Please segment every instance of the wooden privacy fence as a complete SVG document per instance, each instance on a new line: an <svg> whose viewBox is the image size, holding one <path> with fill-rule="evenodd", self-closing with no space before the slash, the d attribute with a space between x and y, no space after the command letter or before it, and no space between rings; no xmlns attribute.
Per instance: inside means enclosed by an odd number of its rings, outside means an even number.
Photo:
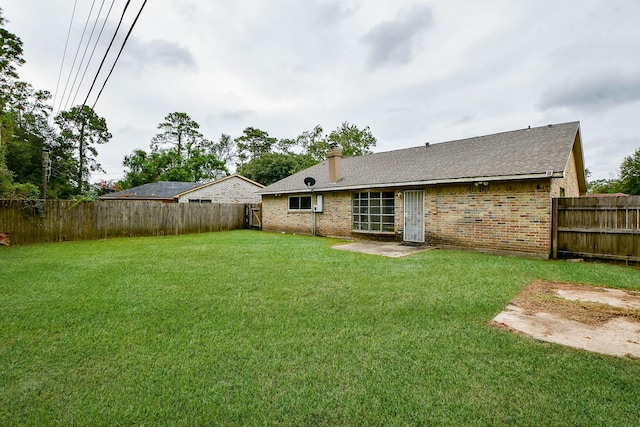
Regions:
<svg viewBox="0 0 640 427"><path fill-rule="evenodd" d="M87 240L117 237L170 235L239 229L248 226L246 219L246 207L257 205L234 204L209 204L165 203L141 201L101 201L91 202L59 201L28 201L0 199L0 233L10 233L9 237L11 244L18 244L75 240Z"/></svg>
<svg viewBox="0 0 640 427"><path fill-rule="evenodd" d="M640 262L640 196L621 197L590 197L553 199L552 244L553 258L574 256Z"/></svg>

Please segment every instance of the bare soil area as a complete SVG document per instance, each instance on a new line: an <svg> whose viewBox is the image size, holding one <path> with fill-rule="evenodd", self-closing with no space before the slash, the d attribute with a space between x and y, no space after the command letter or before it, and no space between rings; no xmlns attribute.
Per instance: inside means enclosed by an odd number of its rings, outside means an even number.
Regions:
<svg viewBox="0 0 640 427"><path fill-rule="evenodd" d="M640 358L640 291L614 289L571 283L550 282L540 280L531 283L499 314L491 321L494 325L523 333L537 339L614 356Z"/></svg>

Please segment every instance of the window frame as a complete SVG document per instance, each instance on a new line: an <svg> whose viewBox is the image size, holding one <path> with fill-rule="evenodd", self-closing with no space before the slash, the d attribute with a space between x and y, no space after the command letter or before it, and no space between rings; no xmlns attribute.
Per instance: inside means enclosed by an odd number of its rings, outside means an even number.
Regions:
<svg viewBox="0 0 640 427"><path fill-rule="evenodd" d="M288 212L312 212L312 195L300 195L298 196L288 196ZM292 200L294 200L297 199L297 207L292 207ZM303 199L306 201L308 198L308 208L306 203L303 204Z"/></svg>
<svg viewBox="0 0 640 427"><path fill-rule="evenodd" d="M379 233L395 233L395 191L365 191L352 193L351 214L351 223L352 231L356 232Z"/></svg>

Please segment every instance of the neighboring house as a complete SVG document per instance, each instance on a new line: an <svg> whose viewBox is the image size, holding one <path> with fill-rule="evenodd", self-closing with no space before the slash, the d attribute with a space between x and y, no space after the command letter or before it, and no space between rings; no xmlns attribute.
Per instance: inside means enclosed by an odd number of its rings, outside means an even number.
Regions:
<svg viewBox="0 0 640 427"><path fill-rule="evenodd" d="M261 202L261 196L256 192L265 186L237 174L206 183L162 182L151 183L125 190L101 196L100 200L130 200L157 201L167 203L235 203L244 204Z"/></svg>
<svg viewBox="0 0 640 427"><path fill-rule="evenodd" d="M159 182L150 183L135 187L129 189L100 196L100 200L119 200L142 201L154 201L166 203L177 203L176 195L183 193L198 187L202 183L193 183L177 182L161 181Z"/></svg>
<svg viewBox="0 0 640 427"><path fill-rule="evenodd" d="M496 251L517 252L548 258L551 250L551 199L555 197L577 197L587 192L579 122L571 122L410 148L342 159L340 149L333 146L328 154L328 160L261 189L263 230L314 234L339 237L393 240Z"/></svg>
<svg viewBox="0 0 640 427"><path fill-rule="evenodd" d="M176 195L179 203L229 203L248 204L261 202L261 195L257 192L265 186L238 174L234 174L224 178L204 184Z"/></svg>

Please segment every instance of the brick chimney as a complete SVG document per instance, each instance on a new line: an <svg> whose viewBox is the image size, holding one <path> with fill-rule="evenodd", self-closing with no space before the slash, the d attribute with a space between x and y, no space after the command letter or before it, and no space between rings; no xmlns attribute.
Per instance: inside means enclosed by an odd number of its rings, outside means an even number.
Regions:
<svg viewBox="0 0 640 427"><path fill-rule="evenodd" d="M339 182L342 178L342 165L341 167L342 152L336 143L332 143L328 152L327 157L328 155L329 178L329 182L334 183Z"/></svg>

